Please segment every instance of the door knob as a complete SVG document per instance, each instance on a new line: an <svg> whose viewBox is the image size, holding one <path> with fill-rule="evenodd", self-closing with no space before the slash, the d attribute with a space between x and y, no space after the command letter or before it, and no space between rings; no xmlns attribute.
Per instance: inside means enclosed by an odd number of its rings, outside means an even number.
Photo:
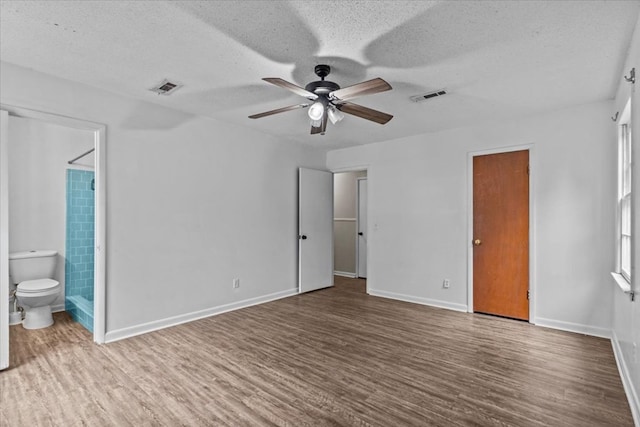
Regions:
<svg viewBox="0 0 640 427"><path fill-rule="evenodd" d="M475 239L473 242L474 245L476 246L480 246L482 242L481 241L480 239Z"/></svg>

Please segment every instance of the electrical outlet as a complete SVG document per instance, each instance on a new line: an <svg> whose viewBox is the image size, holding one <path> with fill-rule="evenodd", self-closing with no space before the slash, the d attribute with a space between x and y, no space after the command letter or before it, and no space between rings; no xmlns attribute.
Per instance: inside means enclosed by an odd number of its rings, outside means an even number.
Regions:
<svg viewBox="0 0 640 427"><path fill-rule="evenodd" d="M450 287L450 280L448 279L444 279L443 282L443 288L445 289L449 289Z"/></svg>
<svg viewBox="0 0 640 427"><path fill-rule="evenodd" d="M239 278L234 278L233 281L233 288L236 289L240 287L240 285Z"/></svg>

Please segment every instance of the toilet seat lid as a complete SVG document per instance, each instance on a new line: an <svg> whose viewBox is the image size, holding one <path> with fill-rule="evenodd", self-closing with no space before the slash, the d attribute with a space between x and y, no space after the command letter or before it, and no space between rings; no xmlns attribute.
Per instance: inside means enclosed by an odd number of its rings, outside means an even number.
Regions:
<svg viewBox="0 0 640 427"><path fill-rule="evenodd" d="M17 287L18 291L27 293L30 292L40 292L52 289L59 285L58 281L51 279L38 279L34 280L30 280L21 282Z"/></svg>

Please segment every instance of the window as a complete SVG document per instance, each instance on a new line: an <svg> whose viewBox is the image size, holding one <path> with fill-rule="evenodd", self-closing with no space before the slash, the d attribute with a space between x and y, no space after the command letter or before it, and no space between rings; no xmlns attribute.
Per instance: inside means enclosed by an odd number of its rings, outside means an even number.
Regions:
<svg viewBox="0 0 640 427"><path fill-rule="evenodd" d="M632 170L631 167L631 144L630 109L630 103L628 103L621 118L621 123L619 131L619 181L618 190L619 216L618 220L619 224L619 272L630 284L631 278L631 220L632 216L631 209L632 204L631 199Z"/></svg>

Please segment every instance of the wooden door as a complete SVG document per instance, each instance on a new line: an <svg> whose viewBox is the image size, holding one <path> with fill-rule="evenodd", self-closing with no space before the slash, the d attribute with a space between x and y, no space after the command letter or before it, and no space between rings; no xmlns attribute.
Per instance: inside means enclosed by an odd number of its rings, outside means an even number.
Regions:
<svg viewBox="0 0 640 427"><path fill-rule="evenodd" d="M333 174L327 171L299 168L299 175L299 271L299 292L302 293L333 286Z"/></svg>
<svg viewBox="0 0 640 427"><path fill-rule="evenodd" d="M478 156L473 157L473 305L474 311L524 320L529 320L529 303L528 299L529 279L529 150Z"/></svg>

